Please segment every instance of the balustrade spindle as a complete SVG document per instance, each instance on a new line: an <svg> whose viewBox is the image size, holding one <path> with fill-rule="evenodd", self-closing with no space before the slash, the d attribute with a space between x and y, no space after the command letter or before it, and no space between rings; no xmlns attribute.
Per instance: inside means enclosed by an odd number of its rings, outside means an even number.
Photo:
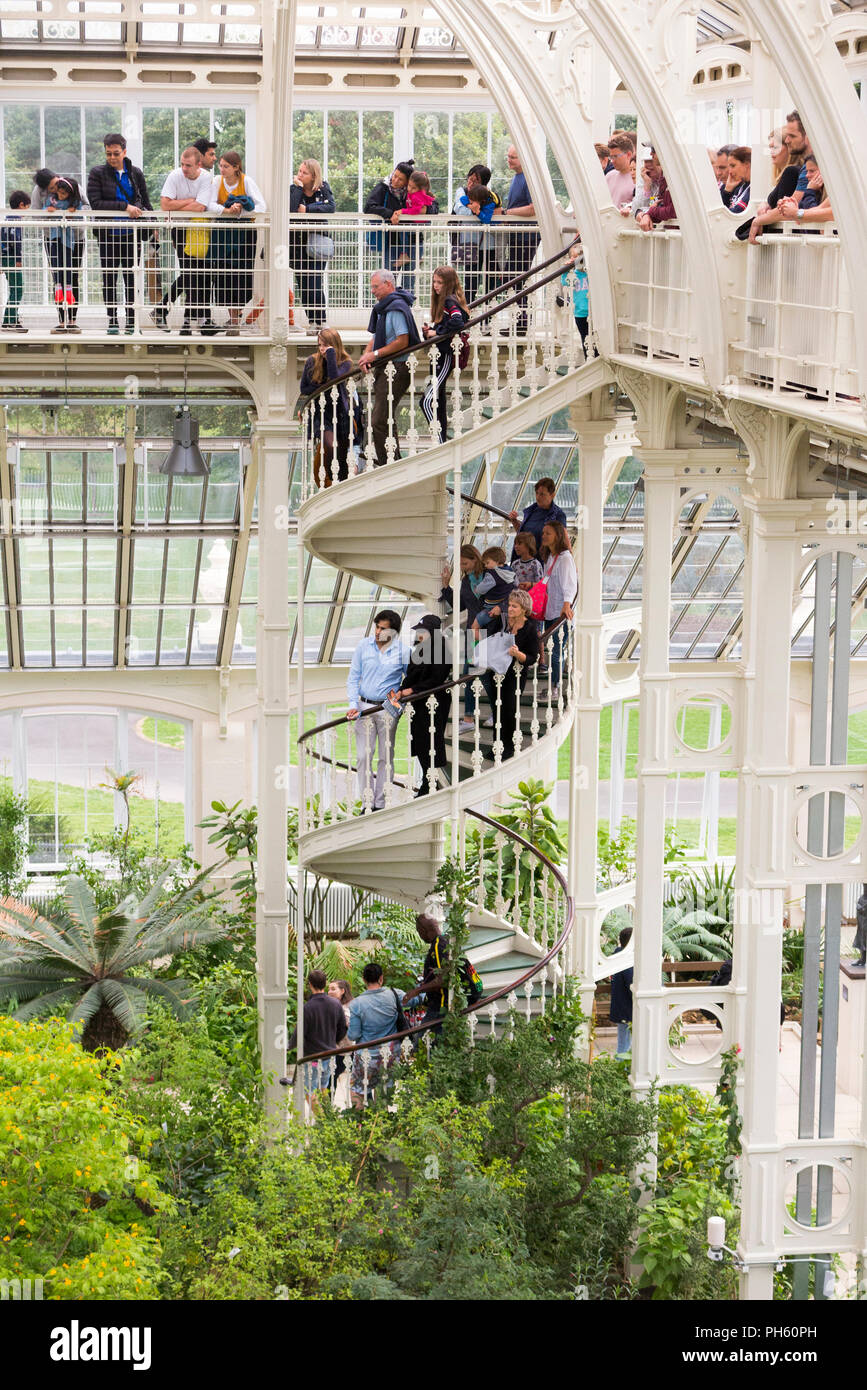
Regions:
<svg viewBox="0 0 867 1390"><path fill-rule="evenodd" d="M549 635L544 644L547 657L545 702L546 706L545 710L546 732L550 732L553 725L552 694L553 648L553 637Z"/></svg>
<svg viewBox="0 0 867 1390"><path fill-rule="evenodd" d="M479 325L470 330L471 373L471 416L473 429L479 428L482 422L482 417L480 387L480 365L482 334L481 326Z"/></svg>
<svg viewBox="0 0 867 1390"><path fill-rule="evenodd" d="M480 744L480 703L484 688L479 677L476 677L471 683L472 690L475 698L475 706L473 714L474 724L473 734L474 740L474 746L471 754L472 772L473 777L481 776L483 757Z"/></svg>
<svg viewBox="0 0 867 1390"><path fill-rule="evenodd" d="M396 425L396 412L394 394L394 380L396 372L394 361L389 361L385 368L387 384L387 399L388 403L386 448L387 460L389 464L395 460L397 448Z"/></svg>
<svg viewBox="0 0 867 1390"><path fill-rule="evenodd" d="M468 1016L469 1042L470 1048L474 1048L475 1044L475 1035L478 1024L478 1019L477 1014L474 1012Z"/></svg>
<svg viewBox="0 0 867 1390"><path fill-rule="evenodd" d="M301 420L301 494L302 502L306 501L311 491L310 480L312 476L312 450L310 437L311 427L311 410L309 406L302 411Z"/></svg>
<svg viewBox="0 0 867 1390"><path fill-rule="evenodd" d="M531 939L536 940L536 860L532 857L529 867L530 880L529 889L529 899L528 928ZM516 908L518 904L519 892L518 885L520 870L520 856L516 855ZM543 942L543 950L547 944Z"/></svg>
<svg viewBox="0 0 867 1390"><path fill-rule="evenodd" d="M332 485L337 483L339 472L338 412L339 390L337 384L333 384L325 395L330 396L330 428L333 442L332 447L332 457L330 467L330 477ZM328 467L326 463L326 447L324 433L321 446L323 475ZM327 483L325 477L322 482Z"/></svg>
<svg viewBox="0 0 867 1390"><path fill-rule="evenodd" d="M520 754L523 742L522 717L522 692L521 679L522 667L520 663L515 660L506 678L513 680L515 685L515 722L513 736L513 744L515 757Z"/></svg>
<svg viewBox="0 0 867 1390"><path fill-rule="evenodd" d="M373 391L374 383L372 371L367 371L364 377L365 391L364 411L365 417L365 471L373 467L375 458L373 435L373 422L374 400Z"/></svg>
<svg viewBox="0 0 867 1390"><path fill-rule="evenodd" d="M532 1018L532 1003L533 985L532 980L527 980L523 987L523 991L525 998L525 1016L528 1023Z"/></svg>
<svg viewBox="0 0 867 1390"><path fill-rule="evenodd" d="M502 832L496 831L494 838L494 844L496 855L496 884L495 903L498 917L503 918L505 914L505 900L503 894L503 846L505 838Z"/></svg>
<svg viewBox="0 0 867 1390"><path fill-rule="evenodd" d="M513 990L506 997L506 1003L508 1012L507 1037L507 1041L512 1041L514 1037L514 1020L517 1007L517 996Z"/></svg>
<svg viewBox="0 0 867 1390"><path fill-rule="evenodd" d="M538 661L532 666L532 714L530 730L531 734L531 742L534 746L538 741L540 729L538 714L539 708L539 699L538 676L539 665Z"/></svg>
<svg viewBox="0 0 867 1390"><path fill-rule="evenodd" d="M540 1013L544 1017L546 1010L547 966L540 971L538 978L540 989Z"/></svg>
<svg viewBox="0 0 867 1390"><path fill-rule="evenodd" d="M461 349L460 336L455 336L452 340L451 345L454 356L454 365L451 377L451 408L449 412L449 420L452 430L453 438L457 439L463 432L463 398L461 372L458 361Z"/></svg>
<svg viewBox="0 0 867 1390"><path fill-rule="evenodd" d="M406 442L410 453L418 452L419 435L417 424L416 399L416 377L419 370L419 356L415 352L409 355L407 363L410 377L408 394L409 406L409 427L406 434ZM422 369L421 374L424 380L425 373ZM432 355L433 349L427 356ZM423 369L425 364L421 364Z"/></svg>
<svg viewBox="0 0 867 1390"><path fill-rule="evenodd" d="M428 711L429 763L427 774L428 790L431 794L437 790L436 775L436 733L435 716L438 704L436 696L430 695L425 703Z"/></svg>
<svg viewBox="0 0 867 1390"><path fill-rule="evenodd" d="M494 765L499 768L503 760L504 745L502 734L502 688L503 676L499 673L495 673L493 679L495 695L494 700L494 737L492 749Z"/></svg>
<svg viewBox="0 0 867 1390"><path fill-rule="evenodd" d="M496 1018L499 1012L499 1008L497 1003L494 999L488 1006L487 1010L490 1026L489 1031L489 1035L492 1039L495 1035Z"/></svg>
<svg viewBox="0 0 867 1390"><path fill-rule="evenodd" d="M370 1091L369 1081L370 1069L370 1053L368 1049L364 1049L362 1053L362 1061L363 1099L365 1107L368 1104Z"/></svg>

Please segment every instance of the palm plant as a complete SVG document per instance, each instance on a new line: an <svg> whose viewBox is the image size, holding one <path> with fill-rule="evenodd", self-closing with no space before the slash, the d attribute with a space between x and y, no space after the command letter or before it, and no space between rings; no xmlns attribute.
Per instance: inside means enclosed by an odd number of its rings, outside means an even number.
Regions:
<svg viewBox="0 0 867 1390"><path fill-rule="evenodd" d="M134 972L160 959L222 937L228 928L209 917L202 889L205 873L169 901L164 900L165 874L140 898L130 895L106 913L100 914L88 884L74 876L66 882L60 905L40 911L7 899L0 903L0 1001L14 999L18 1007L14 1016L21 1021L46 1012L65 1012L70 1021L83 1024L82 1045L88 1050L120 1046L143 1026L148 997L161 997L178 1017L186 1017L196 1005L192 984L184 979L158 979Z"/></svg>

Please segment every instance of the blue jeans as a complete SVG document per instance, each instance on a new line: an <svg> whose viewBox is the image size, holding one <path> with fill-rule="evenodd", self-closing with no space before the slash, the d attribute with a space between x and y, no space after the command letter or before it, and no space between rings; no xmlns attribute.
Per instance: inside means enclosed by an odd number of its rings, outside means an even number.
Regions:
<svg viewBox="0 0 867 1390"><path fill-rule="evenodd" d="M617 1039L616 1052L617 1056L625 1056L631 1053L631 1024L628 1022L617 1022Z"/></svg>

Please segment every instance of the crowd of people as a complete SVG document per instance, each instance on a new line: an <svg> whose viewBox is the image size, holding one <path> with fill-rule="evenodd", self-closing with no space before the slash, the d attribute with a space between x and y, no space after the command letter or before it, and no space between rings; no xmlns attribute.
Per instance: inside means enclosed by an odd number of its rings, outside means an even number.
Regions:
<svg viewBox="0 0 867 1390"><path fill-rule="evenodd" d="M389 1090L393 1064L399 1055L402 1041L397 1039L380 1047L365 1046L396 1033L402 1033L417 1025L429 1025L433 1041L442 1030L442 1020L449 1006L450 949L437 919L425 912L416 916L416 932L427 950L418 983L405 991L386 984L383 967L373 959L362 968L363 991L354 997L349 981L340 978L329 981L325 972L314 968L307 976L307 996L303 1011L303 1054L315 1059L304 1064L304 1090L315 1107L325 1095L335 1098L341 1077L348 1071L349 1097L352 1107L360 1110L377 1093ZM481 980L468 958L462 956L457 963L456 977L467 1004L476 1004L482 995ZM342 1048L351 1052L349 1069L343 1056L316 1057ZM297 1028L289 1039L289 1050L297 1048ZM419 1033L410 1036L412 1046L418 1046ZM412 1007L412 1016L404 1013Z"/></svg>
<svg viewBox="0 0 867 1390"><path fill-rule="evenodd" d="M799 112L795 110L788 114L785 125L772 131L768 139L772 165L776 181L774 186L752 216L737 229L736 237L755 243L767 229L777 229L781 223L789 222L806 227L833 221L833 213L820 170ZM741 214L747 211L751 198L751 150L745 146L724 145L718 150L709 150L723 203L733 212Z"/></svg>
<svg viewBox="0 0 867 1390"><path fill-rule="evenodd" d="M217 151L215 142L202 136L181 151L179 166L167 175L158 198L161 212L188 215L167 228L178 270L164 289L158 251L163 229L149 216L154 210L145 175L129 158L125 138L117 132L104 136L105 162L91 169L84 188L74 176L45 168L35 171L32 191L13 190L0 231L0 268L8 280L4 330L27 332L19 317L24 285L22 212L52 215L53 224L39 229L53 283L58 333L79 333L80 276L87 235L82 214L89 211L115 213L94 225L109 333L135 331L135 274L143 261L149 312L139 325L168 330L171 306L183 299L182 333L237 334L246 308L248 324L256 321L262 306L253 302L255 262L262 253L252 216L267 210L263 195L235 150ZM536 214L518 152L510 146L507 159L512 176L505 201L490 187L491 170L482 164L473 165L455 199L451 214L462 226L450 236L454 268L465 276L469 301L512 280L531 265L540 238L535 228L511 228L494 243L488 229L494 217L533 220ZM410 160L399 162L389 177L376 182L363 204L364 215L383 224L366 232L366 244L400 287L415 295L416 268L424 247L423 219L441 212L428 175ZM296 299L313 329L324 326L326 314L325 273L336 248L326 220L337 211L334 197L317 159L301 160L290 190L291 226L288 249ZM443 418L437 402L430 401L431 413Z"/></svg>
<svg viewBox="0 0 867 1390"><path fill-rule="evenodd" d="M385 808L389 784L394 780L394 753L398 721L411 704L410 751L419 764L420 780L414 795L423 797L449 781L446 727L451 708L452 646L456 633L462 634L467 650L462 672L478 675L491 712L482 725L498 732L502 759L514 757L522 690L541 665L551 685L551 699L558 699L561 674L561 650L566 648L578 586L577 571L563 511L555 503L555 482L546 476L535 483L535 501L522 511L509 514L515 533L511 558L497 545L480 553L472 544L460 547L460 613L448 636L442 620L452 611L451 569L445 566L440 601L444 614L425 613L414 625L412 646L401 641L401 619L394 610L384 609L375 615L373 634L360 642L353 653L347 682L348 718L354 724L357 756L357 795L362 804L374 811ZM475 730L476 700L472 680L463 681L464 713L459 732ZM555 627L559 629L548 642L546 637Z"/></svg>

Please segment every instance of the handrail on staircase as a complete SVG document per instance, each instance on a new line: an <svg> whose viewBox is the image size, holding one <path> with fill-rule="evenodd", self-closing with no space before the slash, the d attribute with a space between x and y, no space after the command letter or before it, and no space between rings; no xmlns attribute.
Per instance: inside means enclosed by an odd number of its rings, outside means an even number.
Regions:
<svg viewBox="0 0 867 1390"><path fill-rule="evenodd" d="M506 284L506 288L515 283L521 282L521 288L518 293L500 302L493 308L468 319L460 331L464 332L493 318L498 314L525 299L528 294L532 293L561 276L563 268L560 264L555 271L528 287L523 283L528 278L549 265L553 260L562 261L574 243L581 240L579 235L565 248L539 266L530 269ZM391 356L407 357L453 341L455 333L444 333L423 340L419 343L390 353L385 349L380 349L378 364L387 363ZM302 399L298 408L305 409L322 394L366 374L356 365L352 370L341 376L322 383ZM474 307L492 296L488 295L474 302ZM502 287L491 293L500 293Z"/></svg>
<svg viewBox="0 0 867 1390"><path fill-rule="evenodd" d="M317 735L324 733L343 724L354 725L362 718L370 716L384 708L385 702L381 701L360 712L351 719L347 715L343 715L307 730L298 736L296 741L300 745ZM477 678L480 670L477 668L459 677L432 688L407 697L401 701L402 706L422 700L426 701L431 696L461 685ZM561 616L544 634L546 639L570 620ZM534 618L529 621L539 621Z"/></svg>
<svg viewBox="0 0 867 1390"><path fill-rule="evenodd" d="M511 515L504 510L488 502L482 500L470 493L460 492L459 496L462 501L465 501L486 509L504 519L511 521ZM445 490L454 497L454 489L448 484Z"/></svg>
<svg viewBox="0 0 867 1390"><path fill-rule="evenodd" d="M570 895L565 877L558 867L539 849L519 834L495 819L479 812L469 809L465 813L484 823L496 832L504 834L535 856L559 884L564 895L565 909L564 927L559 938L543 957L517 979L461 1010L460 1016L474 1014L516 991L546 968L549 962L559 954L571 933L574 920L574 902ZM347 1057L358 1051L380 1047L427 1031L442 1024L443 1015L436 1019L418 1023L404 1030L361 1043L352 1044L306 1055L296 1061L296 1066L332 1058ZM294 1077L280 1078L280 1084L287 1086L293 1084Z"/></svg>

